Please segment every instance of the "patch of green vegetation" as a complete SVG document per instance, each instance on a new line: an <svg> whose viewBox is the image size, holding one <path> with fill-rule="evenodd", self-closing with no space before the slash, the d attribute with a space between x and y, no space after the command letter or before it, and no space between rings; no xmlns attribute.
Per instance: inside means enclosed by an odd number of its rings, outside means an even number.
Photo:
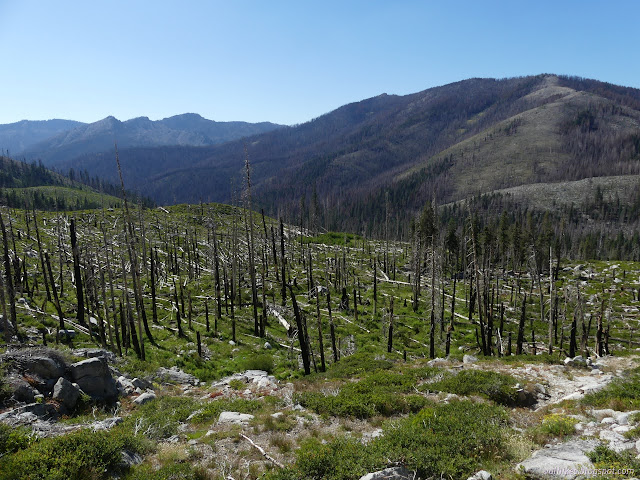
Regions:
<svg viewBox="0 0 640 480"><path fill-rule="evenodd" d="M35 440L35 438L27 428L17 428L11 427L3 423L0 423L0 457L8 453L14 453L18 451L29 447Z"/></svg>
<svg viewBox="0 0 640 480"><path fill-rule="evenodd" d="M478 370L463 370L459 374L447 376L441 380L427 385L428 389L448 392L460 395L477 395L491 400L499 404L507 406L515 406L519 404L519 398L516 386L518 383L516 379L508 375L490 371Z"/></svg>
<svg viewBox="0 0 640 480"><path fill-rule="evenodd" d="M265 371L270 374L274 371L274 360L272 355L266 354L259 354L250 356L243 361L243 367L247 370L260 370Z"/></svg>
<svg viewBox="0 0 640 480"><path fill-rule="evenodd" d="M228 382L229 387L237 391L242 390L246 387L246 383L245 382L241 380L236 378L237 379L233 379Z"/></svg>
<svg viewBox="0 0 640 480"><path fill-rule="evenodd" d="M630 450L625 451L618 453L610 449L603 445L599 445L595 450L587 454L594 465L595 469L601 470L601 474L596 477L599 479L615 479L630 475L640 470L640 462Z"/></svg>
<svg viewBox="0 0 640 480"><path fill-rule="evenodd" d="M342 358L339 362L332 364L325 374L327 378L340 379L350 378L364 374L371 373L382 370L388 370L392 368L394 363L389 360L374 358L374 355L368 352L362 351L346 357Z"/></svg>
<svg viewBox="0 0 640 480"><path fill-rule="evenodd" d="M377 371L357 382L345 384L336 394L310 391L298 394L295 399L302 405L322 415L330 415L342 417L368 418L377 415L389 416L398 413L417 412L431 402L421 395L405 395L412 390L417 381L414 375L383 371Z"/></svg>
<svg viewBox="0 0 640 480"><path fill-rule="evenodd" d="M269 480L340 480L357 479L369 472L383 468L385 464L384 459L379 450L364 445L356 439L344 437L339 437L324 443L320 439L311 437L303 441L296 453L296 461L293 465L281 470L269 472L265 478Z"/></svg>
<svg viewBox="0 0 640 480"><path fill-rule="evenodd" d="M44 438L11 454L5 455L0 463L0 480L64 480L107 479L123 470L121 463L123 450L142 453L148 448L144 441L119 428L108 431L100 431L82 430L58 437Z"/></svg>
<svg viewBox="0 0 640 480"><path fill-rule="evenodd" d="M202 424L216 420L222 411L233 411L241 413L255 413L264 408L265 404L263 401L238 398L239 399L219 399L208 402L199 408L194 408L192 412L197 411L190 420L195 424Z"/></svg>
<svg viewBox="0 0 640 480"><path fill-rule="evenodd" d="M405 464L409 470L415 470L420 478L464 478L476 471L486 463L507 460L508 452L505 435L508 416L503 407L462 401L448 404L433 405L406 419L391 422L384 427L384 435L365 446L353 438L337 438L325 443L318 439L312 438L303 442L296 454L295 464L284 469L267 475L268 480L302 480L315 479L346 480L357 479L368 472L384 468L390 461Z"/></svg>
<svg viewBox="0 0 640 480"><path fill-rule="evenodd" d="M354 246L357 242L362 242L361 236L352 233L334 232L330 232L307 238L306 237L305 242L329 245Z"/></svg>
<svg viewBox="0 0 640 480"><path fill-rule="evenodd" d="M552 415L545 416L541 424L532 429L531 433L535 442L542 445L548 443L551 438L562 438L575 434L575 426L578 422L577 419L558 414L550 414Z"/></svg>
<svg viewBox="0 0 640 480"><path fill-rule="evenodd" d="M596 392L590 393L584 396L582 403L593 407L604 408L610 408L620 411L626 411L640 408L640 372L636 369L629 374L626 378L615 379L604 388Z"/></svg>
<svg viewBox="0 0 640 480"><path fill-rule="evenodd" d="M179 424L184 422L200 406L197 401L187 397L174 397L166 395L158 398L139 407L130 415L125 418L122 424L123 428L134 433L136 435L140 435L152 440L158 440L169 437L177 433Z"/></svg>
<svg viewBox="0 0 640 480"><path fill-rule="evenodd" d="M155 468L147 463L135 467L122 479L126 480L209 480L212 478L204 467L195 466L188 463L171 463L162 465L160 468Z"/></svg>

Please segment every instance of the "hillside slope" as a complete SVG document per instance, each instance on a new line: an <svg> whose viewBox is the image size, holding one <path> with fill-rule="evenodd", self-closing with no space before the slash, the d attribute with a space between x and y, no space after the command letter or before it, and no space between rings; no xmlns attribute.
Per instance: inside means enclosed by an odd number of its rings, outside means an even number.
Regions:
<svg viewBox="0 0 640 480"><path fill-rule="evenodd" d="M242 184L245 144L251 164L255 198L272 213L285 212L298 216L301 200L314 198L320 224L328 228L360 229L363 223L371 226L383 222L386 198L390 203L390 213L406 219L434 197L439 204L498 189L542 182L555 182L599 176L640 174L640 91L595 81L550 75L504 79L471 79L405 96L382 95L345 106L302 125L285 128L222 145L201 148L181 147L121 150L121 159L127 183L159 202L230 201L234 187ZM60 166L79 168L114 179L113 154L80 156Z"/></svg>

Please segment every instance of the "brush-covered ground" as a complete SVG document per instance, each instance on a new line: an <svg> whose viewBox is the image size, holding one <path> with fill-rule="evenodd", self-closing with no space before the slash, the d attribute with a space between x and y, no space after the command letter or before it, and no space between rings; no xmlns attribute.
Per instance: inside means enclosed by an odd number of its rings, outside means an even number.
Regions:
<svg viewBox="0 0 640 480"><path fill-rule="evenodd" d="M558 295L556 325L547 326L550 306L549 272L538 282L528 269L493 269L484 277L492 286L495 321L491 357L480 354L477 313L470 315L469 279L454 282L443 251L424 261L418 305L413 308L413 255L410 244L369 240L352 234L316 234L285 224L281 237L278 222L253 213L253 230L245 210L219 205L197 205L145 210L133 208L127 217L121 209L77 211L75 217L88 316L82 324L77 323L77 297L69 230L70 215L19 210L2 210L17 302L17 330L1 350L11 352L41 349L44 340L72 363L81 348L103 348L116 354L110 364L112 376L145 379L148 386L107 405L84 397L73 411L45 420L57 426L50 435L35 435L33 425L0 424L0 479L260 479L354 479L389 466L401 464L421 478L465 479L484 468L498 479L527 478L515 467L537 449L572 439L591 438L602 444L589 454L594 467L640 468L635 445L640 430L640 370L636 363L640 275L640 264L628 262L562 262L553 289ZM49 257L65 329L74 335L58 335L60 320L54 298L48 301L37 237ZM304 375L291 291L302 313L311 350L310 374ZM144 334L132 282L132 265L137 263L144 306L153 339ZM598 317L607 331L608 356L595 356L595 340ZM248 251L253 236L258 325L254 318ZM578 359L566 364L573 318L578 328ZM2 414L19 409L7 384L2 384ZM519 321L526 292L523 354L515 355ZM183 382L157 374L161 368L174 368L193 376ZM127 331L138 338L140 352L122 336L122 314ZM116 416L122 421L99 431L96 423ZM134 401L146 389L156 397L141 405ZM429 355L432 309L434 320L434 360ZM283 242L285 276L291 288L282 296ZM132 223L135 240L127 237L126 222ZM152 281L155 288L157 315L153 316ZM448 331L451 339L449 356L445 354ZM216 268L221 292L216 294ZM55 402L44 395L37 402ZM232 420L222 412L237 412Z"/></svg>

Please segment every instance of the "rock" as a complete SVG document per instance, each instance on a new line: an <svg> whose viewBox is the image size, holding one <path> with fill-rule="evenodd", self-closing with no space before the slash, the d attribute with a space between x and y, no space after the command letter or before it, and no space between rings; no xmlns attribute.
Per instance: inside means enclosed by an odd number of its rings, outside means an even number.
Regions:
<svg viewBox="0 0 640 480"><path fill-rule="evenodd" d="M119 424L123 421L122 417L111 417L95 423L91 426L94 431L103 430L108 430L115 426Z"/></svg>
<svg viewBox="0 0 640 480"><path fill-rule="evenodd" d="M100 348L84 348L80 349L73 350L73 354L77 356L89 358L93 358L104 357L108 361L113 362L116 360L116 356L113 352Z"/></svg>
<svg viewBox="0 0 640 480"><path fill-rule="evenodd" d="M264 349L270 350L271 348L272 350L272 347L270 343L269 342L265 342L264 345Z"/></svg>
<svg viewBox="0 0 640 480"><path fill-rule="evenodd" d="M414 480L414 473L402 466L387 468L383 470L367 474L359 479L361 480Z"/></svg>
<svg viewBox="0 0 640 480"><path fill-rule="evenodd" d="M231 412L225 411L221 412L218 420L218 424L234 424L245 425L255 417L250 414L244 414L237 412Z"/></svg>
<svg viewBox="0 0 640 480"><path fill-rule="evenodd" d="M573 479L578 478L580 472L585 470L595 468L586 454L594 450L600 443L596 440L573 440L536 451L533 455L516 466L516 470L525 474L527 478L544 479Z"/></svg>
<svg viewBox="0 0 640 480"><path fill-rule="evenodd" d="M362 436L361 440L363 444L367 444L368 443L372 440L379 437L383 436L383 429L381 428L377 428L377 429L371 432L366 432L362 434Z"/></svg>
<svg viewBox="0 0 640 480"><path fill-rule="evenodd" d="M153 385L152 382L143 379L142 379L137 378L137 377L130 381L135 388L146 389L152 389Z"/></svg>
<svg viewBox="0 0 640 480"><path fill-rule="evenodd" d="M478 360L479 359L475 356L467 354L466 353L463 357L463 363L466 364L473 364L477 362Z"/></svg>
<svg viewBox="0 0 640 480"><path fill-rule="evenodd" d="M629 418L633 415L639 412L635 411L631 411L629 412L623 412L619 414L615 417L616 419L616 423L619 425L628 425L629 423Z"/></svg>
<svg viewBox="0 0 640 480"><path fill-rule="evenodd" d="M232 340L229 340L228 344L231 346L235 346L236 344L236 342Z"/></svg>
<svg viewBox="0 0 640 480"><path fill-rule="evenodd" d="M12 396L15 401L20 402L31 403L35 401L35 395L39 392L36 390L34 391L33 387L25 380L20 377L12 376L7 378L6 382L8 389L12 392Z"/></svg>
<svg viewBox="0 0 640 480"><path fill-rule="evenodd" d="M605 417L599 422L602 424L609 424L609 425L617 423L613 417Z"/></svg>
<svg viewBox="0 0 640 480"><path fill-rule="evenodd" d="M146 392L144 393L143 393L133 400L135 404L142 405L152 400L156 399L156 394L152 392Z"/></svg>
<svg viewBox="0 0 640 480"><path fill-rule="evenodd" d="M52 397L59 402L68 410L72 410L76 405L81 393L78 387L67 380L62 376L55 384Z"/></svg>
<svg viewBox="0 0 640 480"><path fill-rule="evenodd" d="M122 451L122 457L120 465L123 469L127 469L131 467L143 463L143 457L137 453L126 450Z"/></svg>
<svg viewBox="0 0 640 480"><path fill-rule="evenodd" d="M492 475L488 472L484 470L481 470L470 477L466 480L493 480L493 479Z"/></svg>
<svg viewBox="0 0 640 480"><path fill-rule="evenodd" d="M75 330L71 329L65 329L63 330L59 330L58 333L58 338L62 340L68 338L72 339L77 336L77 332Z"/></svg>
<svg viewBox="0 0 640 480"><path fill-rule="evenodd" d="M19 360L21 367L30 373L36 374L44 379L57 379L65 374L65 364L59 359L43 355L37 355L39 356L28 357L24 357Z"/></svg>
<svg viewBox="0 0 640 480"><path fill-rule="evenodd" d="M161 382L175 384L180 384L199 385L199 380L194 376L186 373L174 366L169 369L162 367L159 368L155 375L156 379Z"/></svg>
<svg viewBox="0 0 640 480"><path fill-rule="evenodd" d="M447 359L438 357L433 359L428 362L427 363L428 366L435 366L442 365L448 363L448 361Z"/></svg>
<svg viewBox="0 0 640 480"><path fill-rule="evenodd" d="M613 431L607 430L601 430L599 436L600 439L608 443L609 448L617 453L634 448L636 442L627 440L624 436L620 434Z"/></svg>
<svg viewBox="0 0 640 480"><path fill-rule="evenodd" d="M116 399L118 392L116 383L110 373L106 359L103 357L95 357L72 364L69 368L72 378L80 387L84 392L92 397L97 399L111 401Z"/></svg>

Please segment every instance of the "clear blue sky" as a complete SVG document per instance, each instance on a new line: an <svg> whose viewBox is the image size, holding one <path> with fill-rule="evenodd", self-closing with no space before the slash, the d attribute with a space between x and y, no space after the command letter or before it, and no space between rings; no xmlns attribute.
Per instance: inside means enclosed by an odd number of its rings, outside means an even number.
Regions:
<svg viewBox="0 0 640 480"><path fill-rule="evenodd" d="M506 77L543 73L570 74L640 88L640 1L564 1L434 1L372 0L354 1L262 0L188 1L98 0L64 1L0 0L0 86L1 90L0 123L57 118L94 122L111 114L122 120L140 116L156 119L192 111L214 120L271 121L286 124L302 123L342 105L383 93L406 94L472 77Z"/></svg>

